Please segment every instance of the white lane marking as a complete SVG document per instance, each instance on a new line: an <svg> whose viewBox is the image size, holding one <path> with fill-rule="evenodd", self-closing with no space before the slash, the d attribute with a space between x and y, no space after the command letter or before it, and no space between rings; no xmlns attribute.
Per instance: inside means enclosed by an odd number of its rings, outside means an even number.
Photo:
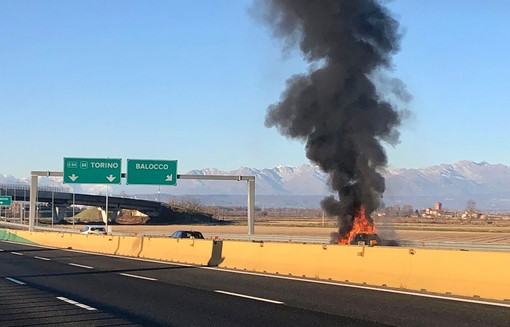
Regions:
<svg viewBox="0 0 510 327"><path fill-rule="evenodd" d="M81 303L75 301L67 298L65 297L57 297L57 299L61 300L68 303L72 304L79 307L90 311L94 311L97 310L97 309Z"/></svg>
<svg viewBox="0 0 510 327"><path fill-rule="evenodd" d="M21 256L24 254L17 252L9 252L12 254Z"/></svg>
<svg viewBox="0 0 510 327"><path fill-rule="evenodd" d="M0 252L3 252L5 250L1 249L0 248Z"/></svg>
<svg viewBox="0 0 510 327"><path fill-rule="evenodd" d="M424 297L434 298L453 301L494 306L505 307L510 308L510 304L496 302L492 302L480 300L473 300L462 298L458 298L446 296L424 294L420 293L416 293L409 291L400 291L396 290L373 287L345 284L338 282L332 282L291 277L274 275L252 272L231 270L233 269L210 267L205 267L188 264L161 261L153 259L134 258L116 255L94 253L77 250L72 250L53 247L30 244L24 244L22 245L39 248L60 250L69 252L86 254L100 256L117 258L129 260L158 263L166 265L189 267L194 267L198 269L202 269L219 271L231 273L242 274L289 280L330 285L341 287L346 287L371 290L392 293ZM15 244L19 244L18 242L8 241L0 241L1 242Z"/></svg>
<svg viewBox="0 0 510 327"><path fill-rule="evenodd" d="M50 261L50 259L48 258L36 256L33 257L40 260Z"/></svg>
<svg viewBox="0 0 510 327"><path fill-rule="evenodd" d="M94 269L94 267L84 265L72 263L68 263L68 265L74 266L87 269Z"/></svg>
<svg viewBox="0 0 510 327"><path fill-rule="evenodd" d="M13 278L7 277L4 278L6 279L17 284L21 285L25 285L26 283Z"/></svg>
<svg viewBox="0 0 510 327"><path fill-rule="evenodd" d="M219 290L215 290L214 292L228 295L245 298L256 300L260 301L267 302L275 304L284 304L284 302L267 299L263 298L246 295L242 294L224 291Z"/></svg>
<svg viewBox="0 0 510 327"><path fill-rule="evenodd" d="M156 278L152 278L143 276L136 275L125 273L118 273L121 275L128 277L136 278L141 279L153 281L157 281L157 279Z"/></svg>

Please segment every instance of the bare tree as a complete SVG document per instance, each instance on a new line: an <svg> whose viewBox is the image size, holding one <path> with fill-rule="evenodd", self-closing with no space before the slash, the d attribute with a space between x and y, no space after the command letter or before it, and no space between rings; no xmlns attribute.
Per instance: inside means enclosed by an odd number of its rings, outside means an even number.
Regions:
<svg viewBox="0 0 510 327"><path fill-rule="evenodd" d="M477 212L476 206L476 202L473 200L469 200L467 203L466 207L466 211L469 213L472 213Z"/></svg>

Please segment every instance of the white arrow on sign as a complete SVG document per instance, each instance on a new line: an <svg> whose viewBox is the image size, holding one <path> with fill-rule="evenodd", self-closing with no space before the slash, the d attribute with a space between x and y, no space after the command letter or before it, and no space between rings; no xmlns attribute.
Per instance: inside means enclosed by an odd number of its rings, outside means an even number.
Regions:
<svg viewBox="0 0 510 327"><path fill-rule="evenodd" d="M74 182L77 178L78 179L79 176L77 176L73 173L70 177L69 175L69 179Z"/></svg>
<svg viewBox="0 0 510 327"><path fill-rule="evenodd" d="M170 182L174 181L173 180L173 174L169 175L167 175L165 181Z"/></svg>
<svg viewBox="0 0 510 327"><path fill-rule="evenodd" d="M115 181L116 177L117 176L113 176L111 173L110 176L105 177L110 181L108 182L113 182L114 179Z"/></svg>

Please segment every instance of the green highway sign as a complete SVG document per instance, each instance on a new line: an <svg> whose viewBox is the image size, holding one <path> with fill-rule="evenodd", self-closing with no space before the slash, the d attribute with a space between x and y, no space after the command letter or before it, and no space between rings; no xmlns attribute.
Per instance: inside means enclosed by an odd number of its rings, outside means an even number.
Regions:
<svg viewBox="0 0 510 327"><path fill-rule="evenodd" d="M127 159L127 184L163 185L176 185L177 175L177 160L143 160Z"/></svg>
<svg viewBox="0 0 510 327"><path fill-rule="evenodd" d="M12 196L0 196L0 206L10 206L12 203Z"/></svg>
<svg viewBox="0 0 510 327"><path fill-rule="evenodd" d="M63 181L65 183L88 184L121 184L121 159L103 158L64 158Z"/></svg>

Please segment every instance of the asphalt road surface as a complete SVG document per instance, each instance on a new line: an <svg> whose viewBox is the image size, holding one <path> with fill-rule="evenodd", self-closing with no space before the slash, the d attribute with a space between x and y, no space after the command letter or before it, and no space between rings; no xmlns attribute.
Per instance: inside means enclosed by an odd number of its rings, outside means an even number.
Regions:
<svg viewBox="0 0 510 327"><path fill-rule="evenodd" d="M220 269L182 265L90 254L24 245L0 241L0 326L287 326L491 326L510 326L510 303L487 303L468 300L464 301L349 286L338 284L228 271Z"/></svg>

